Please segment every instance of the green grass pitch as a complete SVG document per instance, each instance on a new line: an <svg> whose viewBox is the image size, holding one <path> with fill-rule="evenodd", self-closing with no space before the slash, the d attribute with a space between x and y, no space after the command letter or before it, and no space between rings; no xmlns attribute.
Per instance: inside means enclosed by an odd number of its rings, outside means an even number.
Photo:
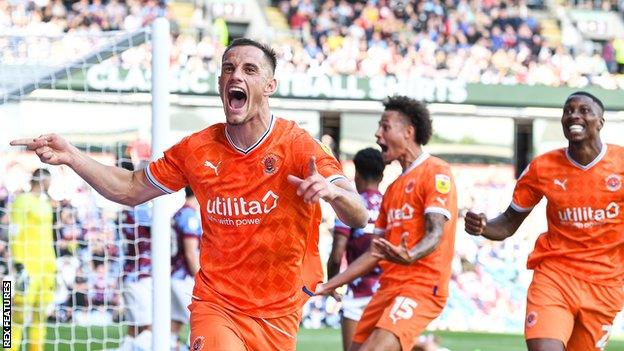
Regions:
<svg viewBox="0 0 624 351"><path fill-rule="evenodd" d="M115 349L118 345L123 328L119 326L101 327L93 327L89 328L64 325L48 329L48 339L56 341L47 344L45 351L78 351ZM513 334L470 333L460 332L442 332L434 333L440 336L443 345L453 351L526 351L523 335ZM341 336L339 330L331 329L320 329L316 330L306 329L301 329L298 336L297 351L341 351ZM605 351L624 351L624 339L616 339L611 341Z"/></svg>

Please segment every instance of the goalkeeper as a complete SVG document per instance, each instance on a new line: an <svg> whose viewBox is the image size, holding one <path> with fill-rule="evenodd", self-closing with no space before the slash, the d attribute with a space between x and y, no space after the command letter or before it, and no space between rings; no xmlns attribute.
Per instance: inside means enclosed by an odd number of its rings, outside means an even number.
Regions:
<svg viewBox="0 0 624 351"><path fill-rule="evenodd" d="M48 306L52 303L55 289L55 259L52 222L53 214L52 206L47 193L50 183L50 172L46 169L40 168L33 172L31 182L31 190L16 197L10 211L10 223L11 233L9 241L15 277L15 294L13 303L12 324L12 339L11 350L20 350L24 326L29 323L27 338L29 342L29 351L38 351L44 349L46 329L45 324Z"/></svg>

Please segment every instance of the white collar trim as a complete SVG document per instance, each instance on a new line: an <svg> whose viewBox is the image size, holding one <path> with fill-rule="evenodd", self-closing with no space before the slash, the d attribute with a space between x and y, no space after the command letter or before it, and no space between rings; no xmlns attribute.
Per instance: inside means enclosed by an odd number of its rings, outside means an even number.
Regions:
<svg viewBox="0 0 624 351"><path fill-rule="evenodd" d="M234 143L229 134L227 130L227 125L224 129L226 138L231 147L237 151L245 155L251 152L255 149L259 147L268 137L273 129L276 122L276 118L272 114L268 128L256 142L246 149L241 148Z"/></svg>
<svg viewBox="0 0 624 351"><path fill-rule="evenodd" d="M586 165L583 165L577 162L573 159L569 153L569 149L565 147L565 154L568 160L575 166L583 170L587 170L591 168L603 159L607 151L607 145L606 143L602 143L601 149L600 153L596 156L596 158Z"/></svg>
<svg viewBox="0 0 624 351"><path fill-rule="evenodd" d="M429 155L428 153L423 151L417 158L417 159L413 161L410 165L402 174L402 175L407 173L409 172L421 164L427 159L430 157L430 153Z"/></svg>

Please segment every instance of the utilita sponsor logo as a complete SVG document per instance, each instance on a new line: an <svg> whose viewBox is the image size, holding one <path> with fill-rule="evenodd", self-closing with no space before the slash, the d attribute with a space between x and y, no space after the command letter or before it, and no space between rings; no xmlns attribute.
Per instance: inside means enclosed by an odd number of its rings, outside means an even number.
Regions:
<svg viewBox="0 0 624 351"><path fill-rule="evenodd" d="M566 208L558 211L559 220L563 223L570 223L577 225L584 223L588 224L592 224L592 222L602 222L606 219L616 218L619 214L619 206L616 202L611 202L603 209L595 209L591 207L580 207Z"/></svg>
<svg viewBox="0 0 624 351"><path fill-rule="evenodd" d="M389 209L387 216L388 222L391 223L395 222L399 222L403 220L409 220L413 218L414 213L414 209L410 204L405 203L400 209Z"/></svg>
<svg viewBox="0 0 624 351"><path fill-rule="evenodd" d="M248 200L243 197L216 197L207 201L206 210L208 214L207 218L211 221L224 225L236 226L254 224L260 224L260 217L248 218L243 217L267 214L277 207L279 196L270 190L259 200ZM221 218L213 216L221 216Z"/></svg>

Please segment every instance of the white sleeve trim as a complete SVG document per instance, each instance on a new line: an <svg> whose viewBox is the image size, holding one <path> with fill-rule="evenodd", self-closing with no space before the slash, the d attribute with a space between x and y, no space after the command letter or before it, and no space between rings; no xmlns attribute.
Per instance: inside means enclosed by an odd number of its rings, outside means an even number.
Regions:
<svg viewBox="0 0 624 351"><path fill-rule="evenodd" d="M164 193L167 194L171 194L176 192L163 185L155 178L151 172L149 164L145 169L145 173L149 182L151 183L151 185L160 190Z"/></svg>
<svg viewBox="0 0 624 351"><path fill-rule="evenodd" d="M430 213L436 213L440 214L444 216L448 219L450 220L452 217L450 211L444 208L438 207L427 207L424 211L425 214Z"/></svg>
<svg viewBox="0 0 624 351"><path fill-rule="evenodd" d="M326 179L331 183L335 181L340 179L344 179L347 180L347 178L345 176L341 175L333 175L326 178Z"/></svg>
<svg viewBox="0 0 624 351"><path fill-rule="evenodd" d="M384 235L386 231L385 229L381 228L375 228L373 232L376 235Z"/></svg>
<svg viewBox="0 0 624 351"><path fill-rule="evenodd" d="M522 207L516 204L512 201L510 204L510 207L516 211L519 212L527 212L531 211L534 207L535 206L524 208L526 207Z"/></svg>

